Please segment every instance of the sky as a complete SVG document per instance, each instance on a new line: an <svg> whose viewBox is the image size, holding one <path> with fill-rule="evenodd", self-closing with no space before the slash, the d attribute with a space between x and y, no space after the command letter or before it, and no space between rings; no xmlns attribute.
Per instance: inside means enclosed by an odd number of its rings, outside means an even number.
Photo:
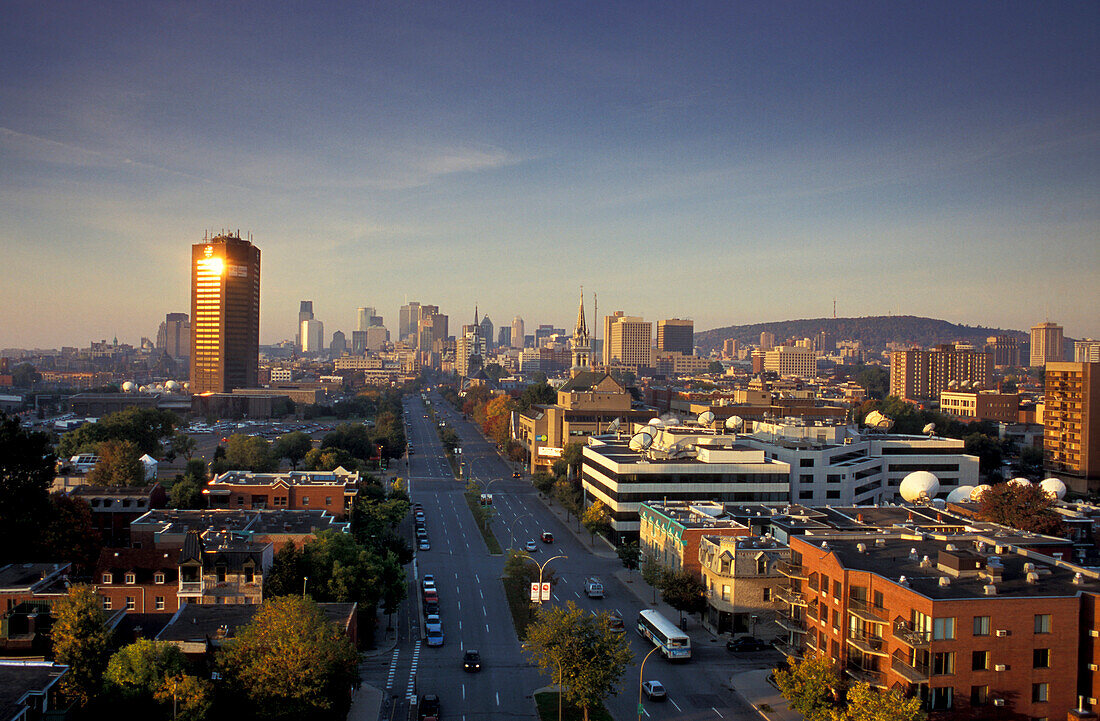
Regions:
<svg viewBox="0 0 1100 721"><path fill-rule="evenodd" d="M582 285L591 329L594 293L600 315L620 310L649 319L692 318L697 330L736 324L831 316L858 316L908 314L1020 330L1047 319L1062 323L1068 336L1100 338L1100 8L1097 2L525 2L54 2L8 0L0 15L0 347L55 347L113 338L132 343L154 334L165 313L189 311L189 252L208 230L249 232L262 252L261 343L293 338L300 299L311 299L327 333L353 330L356 306L375 306L393 333L405 300L438 305L456 327L472 318L475 303L498 327L514 317L572 328Z"/></svg>

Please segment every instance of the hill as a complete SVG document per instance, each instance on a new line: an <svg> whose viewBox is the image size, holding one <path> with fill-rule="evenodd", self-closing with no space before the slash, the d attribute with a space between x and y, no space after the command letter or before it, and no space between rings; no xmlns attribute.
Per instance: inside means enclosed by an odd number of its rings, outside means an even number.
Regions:
<svg viewBox="0 0 1100 721"><path fill-rule="evenodd" d="M904 343L925 347L941 343L960 342L972 343L980 347L990 335L1008 335L1026 342L1029 337L1026 332L978 326L959 325L942 320L912 316L874 316L854 318L829 318L807 319L724 327L695 333L695 343L704 354L714 350L719 350L726 339L733 338L744 344L758 344L760 333L766 331L774 333L777 343L789 338L813 337L824 330L834 341L847 340L859 340L872 351L882 351L888 342Z"/></svg>

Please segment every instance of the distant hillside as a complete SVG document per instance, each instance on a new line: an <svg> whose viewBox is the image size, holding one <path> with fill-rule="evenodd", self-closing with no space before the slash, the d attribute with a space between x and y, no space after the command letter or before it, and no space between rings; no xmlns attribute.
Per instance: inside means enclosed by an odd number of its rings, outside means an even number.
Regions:
<svg viewBox="0 0 1100 721"><path fill-rule="evenodd" d="M1022 331L953 324L942 320L912 316L878 316L876 317L807 319L726 327L695 333L695 343L703 353L720 349L725 339L734 338L745 344L758 344L761 332L768 331L775 334L777 343L789 338L813 337L824 330L834 340L860 340L871 350L883 350L888 342L894 342L925 346L958 341L982 345L988 336L1001 335L1013 336L1022 341L1028 341L1029 335Z"/></svg>

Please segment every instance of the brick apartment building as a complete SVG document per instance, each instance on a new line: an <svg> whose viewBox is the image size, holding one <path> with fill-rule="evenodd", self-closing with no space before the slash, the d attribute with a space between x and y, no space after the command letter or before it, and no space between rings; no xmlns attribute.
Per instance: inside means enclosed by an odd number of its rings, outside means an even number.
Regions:
<svg viewBox="0 0 1100 721"><path fill-rule="evenodd" d="M901 688L920 695L936 719L1062 719L1078 704L1078 692L1096 709L1097 679L1096 598L1100 590L1100 573L1030 551L970 536L929 540L926 534L886 537L869 534L865 537L791 538L792 559L779 570L791 579L790 589L780 595L786 606L779 622L785 633L781 646L790 655L818 654L833 659L849 677L883 688Z"/></svg>
<svg viewBox="0 0 1100 721"><path fill-rule="evenodd" d="M724 504L712 502L693 503L684 501L649 501L639 505L639 546L643 556L649 556L662 566L672 571L688 570L698 572L701 568L699 550L701 540L704 536L723 537L749 536L750 529L725 515Z"/></svg>
<svg viewBox="0 0 1100 721"><path fill-rule="evenodd" d="M324 510L341 519L349 513L359 490L360 474L339 467L332 471L293 471L278 473L255 473L248 471L228 471L213 478L203 491L209 508L236 509L271 509Z"/></svg>

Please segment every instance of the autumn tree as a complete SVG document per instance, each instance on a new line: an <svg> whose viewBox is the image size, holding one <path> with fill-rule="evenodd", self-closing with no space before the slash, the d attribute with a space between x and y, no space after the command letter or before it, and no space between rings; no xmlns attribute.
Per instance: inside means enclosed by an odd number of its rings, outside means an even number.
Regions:
<svg viewBox="0 0 1100 721"><path fill-rule="evenodd" d="M610 514L605 504L599 500L595 500L583 513L581 523L590 534L590 540L594 544L594 536L599 533L602 534L610 531L612 527Z"/></svg>
<svg viewBox="0 0 1100 721"><path fill-rule="evenodd" d="M788 669L777 670L775 674L776 684L781 694L788 702L791 709L801 714L805 721L833 721L833 712L836 708L837 689L840 685L840 678L832 661L825 657L813 655L798 661L788 660Z"/></svg>
<svg viewBox="0 0 1100 721"><path fill-rule="evenodd" d="M864 682L859 682L848 689L845 709L831 711L831 721L926 721L927 715L921 707L921 700L917 697L909 697L894 689L880 690Z"/></svg>
<svg viewBox="0 0 1100 721"><path fill-rule="evenodd" d="M277 438L271 449L271 455L277 459L286 458L291 464L295 470L298 465L312 448L312 441L309 435L301 431L294 431Z"/></svg>
<svg viewBox="0 0 1100 721"><path fill-rule="evenodd" d="M0 546L8 560L31 559L38 550L25 540L36 537L50 515L49 490L54 474L54 458L48 435L25 430L17 419L0 414Z"/></svg>
<svg viewBox="0 0 1100 721"><path fill-rule="evenodd" d="M485 406L485 420L482 427L486 435L496 443L502 446L506 444L510 438L511 415L513 404L511 398L506 395L500 395L491 399Z"/></svg>
<svg viewBox="0 0 1100 721"><path fill-rule="evenodd" d="M246 470L256 472L271 472L276 470L276 464L271 456L269 443L263 437L241 434L234 434L228 438L224 460L216 461L220 471L231 470Z"/></svg>
<svg viewBox="0 0 1100 721"><path fill-rule="evenodd" d="M85 706L94 699L100 688L102 676L110 656L109 643L111 634L106 624L107 619L93 588L87 585L79 584L71 587L68 594L53 606L54 623L52 627L53 654L57 663L69 666L69 671L61 680L61 692L66 699L80 706Z"/></svg>
<svg viewBox="0 0 1100 721"><path fill-rule="evenodd" d="M352 643L332 624L326 620L321 610L312 600L298 596L285 596L267 600L261 605L250 623L238 630L236 639L218 653L217 664L232 689L242 695L262 719L342 718L347 709L351 687L358 679L358 655Z"/></svg>
<svg viewBox="0 0 1100 721"><path fill-rule="evenodd" d="M147 639L140 639L121 648L110 657L104 677L108 689L118 694L123 701L138 704L152 703L154 695L168 676L182 673L185 668L185 659L179 648L173 644L161 643Z"/></svg>
<svg viewBox="0 0 1100 721"><path fill-rule="evenodd" d="M549 606L540 608L535 620L527 629L525 652L552 681L561 681L559 691L565 700L582 709L586 721L592 708L602 703L603 699L616 692L627 665L633 661L633 654L625 635L611 630L608 613L593 614L570 601L565 607Z"/></svg>
<svg viewBox="0 0 1100 721"><path fill-rule="evenodd" d="M661 596L664 601L679 612L681 621L684 613L692 614L701 613L706 609L706 587L698 573L684 569L679 571L667 574L662 578Z"/></svg>
<svg viewBox="0 0 1100 721"><path fill-rule="evenodd" d="M212 707L213 691L212 683L195 676L181 673L166 677L154 695L155 700L172 706L172 717L174 721L204 721Z"/></svg>
<svg viewBox="0 0 1100 721"><path fill-rule="evenodd" d="M95 466L87 475L89 485L111 487L141 486L145 479L145 468L140 458L139 449L134 442L127 440L108 440L99 444L96 452L98 460Z"/></svg>
<svg viewBox="0 0 1100 721"><path fill-rule="evenodd" d="M1049 496L1037 485L1006 482L994 485L983 493L979 503L978 516L980 520L1007 525L1021 530L1058 536L1065 534L1065 528L1060 515L1054 510L1055 500Z"/></svg>

